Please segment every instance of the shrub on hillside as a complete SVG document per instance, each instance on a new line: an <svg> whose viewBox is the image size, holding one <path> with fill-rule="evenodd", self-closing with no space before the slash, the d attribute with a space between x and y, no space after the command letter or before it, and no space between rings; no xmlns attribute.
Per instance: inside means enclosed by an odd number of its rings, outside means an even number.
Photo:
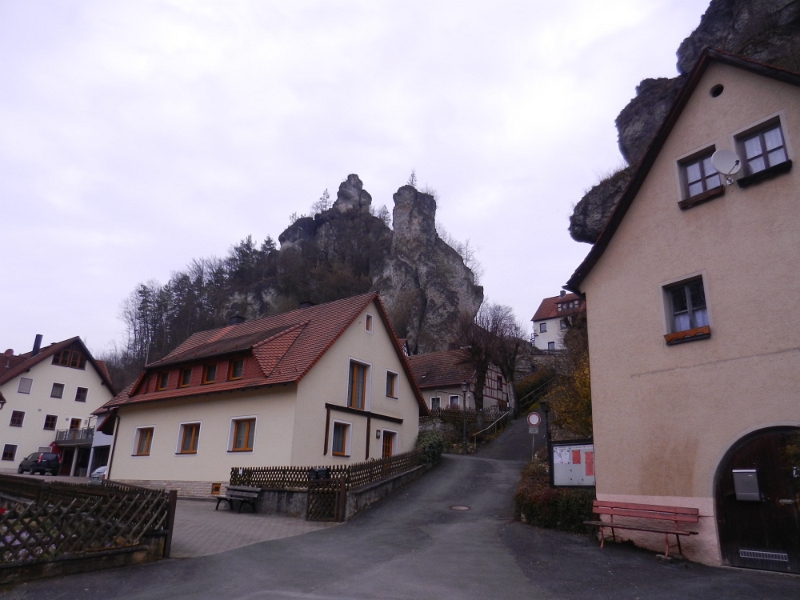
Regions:
<svg viewBox="0 0 800 600"><path fill-rule="evenodd" d="M592 503L596 494L594 488L581 489L571 488L550 488L547 467L543 462L535 461L530 463L523 469L521 479L514 497L515 511L515 518L539 527L578 533L589 533L590 528L582 524L584 520L592 520Z"/></svg>
<svg viewBox="0 0 800 600"><path fill-rule="evenodd" d="M445 447L445 440L442 434L438 431L428 430L430 431L421 431L417 439L416 447L422 451L421 461L425 464L433 465L439 462Z"/></svg>

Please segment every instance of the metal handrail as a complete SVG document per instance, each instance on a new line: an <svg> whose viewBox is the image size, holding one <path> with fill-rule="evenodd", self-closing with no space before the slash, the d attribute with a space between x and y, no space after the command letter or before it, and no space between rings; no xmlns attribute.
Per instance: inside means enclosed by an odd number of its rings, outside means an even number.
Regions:
<svg viewBox="0 0 800 600"><path fill-rule="evenodd" d="M508 417L511 411L507 411L491 424L482 430L472 434L473 440L473 445L477 441L475 440L476 436L484 432L493 427L502 420Z"/></svg>

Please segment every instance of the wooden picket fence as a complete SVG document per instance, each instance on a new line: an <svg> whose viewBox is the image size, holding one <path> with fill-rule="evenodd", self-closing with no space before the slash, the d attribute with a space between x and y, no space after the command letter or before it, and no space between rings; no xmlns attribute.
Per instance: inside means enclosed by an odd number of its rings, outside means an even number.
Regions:
<svg viewBox="0 0 800 600"><path fill-rule="evenodd" d="M174 513L174 500L167 492L105 482L98 485L52 482L0 474L0 565L11 565L81 556L94 552L140 546L145 533L169 530ZM167 532L165 554L168 554L169 536Z"/></svg>
<svg viewBox="0 0 800 600"><path fill-rule="evenodd" d="M275 490L296 490L300 491L309 489L309 470L327 469L331 480L338 481L344 479L345 487L348 491L412 470L420 464L420 452L415 450L410 452L389 457L350 465L303 467L235 467L231 469L230 485L243 485Z"/></svg>

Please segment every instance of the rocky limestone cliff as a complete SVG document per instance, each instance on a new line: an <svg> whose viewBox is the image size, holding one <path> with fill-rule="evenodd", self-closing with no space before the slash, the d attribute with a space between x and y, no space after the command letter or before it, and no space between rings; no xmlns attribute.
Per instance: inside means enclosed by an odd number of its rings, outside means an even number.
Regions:
<svg viewBox="0 0 800 600"><path fill-rule="evenodd" d="M457 252L439 238L435 226L436 200L429 194L420 192L410 185L403 186L394 195L393 230L370 212L372 198L357 175L351 174L339 187L336 200L331 208L313 216L298 219L279 236L280 252L287 259L291 253L309 253L336 259L349 265L358 273L363 270L368 276L370 289L379 291L398 336L407 338L412 353L444 350L457 334L460 315L464 312L473 318L483 300L483 288L475 284L475 276Z"/></svg>
<svg viewBox="0 0 800 600"><path fill-rule="evenodd" d="M465 265L461 256L438 236L435 227L436 201L430 194L420 192L409 184L400 188L394 196L393 224L394 228L391 252L382 269L373 277L373 288L379 290L400 336L405 332L411 353L427 353L446 349L457 333L461 314L465 313L474 318L483 300L483 289L475 284L474 274Z"/></svg>
<svg viewBox="0 0 800 600"><path fill-rule="evenodd" d="M800 0L712 0L697 29L681 43L677 53L679 76L674 78L644 79L636 89L636 97L624 108L616 119L620 151L630 166L637 165L705 46L715 48L773 65L800 71ZM576 206L570 221L569 233L577 241L594 243L619 200L633 172L632 167L602 181L592 188Z"/></svg>

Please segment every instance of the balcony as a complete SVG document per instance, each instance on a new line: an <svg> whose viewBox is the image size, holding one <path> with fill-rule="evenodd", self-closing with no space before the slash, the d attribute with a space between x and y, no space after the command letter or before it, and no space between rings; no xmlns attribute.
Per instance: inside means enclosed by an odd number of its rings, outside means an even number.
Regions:
<svg viewBox="0 0 800 600"><path fill-rule="evenodd" d="M56 431L56 444L61 447L90 447L92 443L94 434L94 427L88 427L87 428L60 430Z"/></svg>

